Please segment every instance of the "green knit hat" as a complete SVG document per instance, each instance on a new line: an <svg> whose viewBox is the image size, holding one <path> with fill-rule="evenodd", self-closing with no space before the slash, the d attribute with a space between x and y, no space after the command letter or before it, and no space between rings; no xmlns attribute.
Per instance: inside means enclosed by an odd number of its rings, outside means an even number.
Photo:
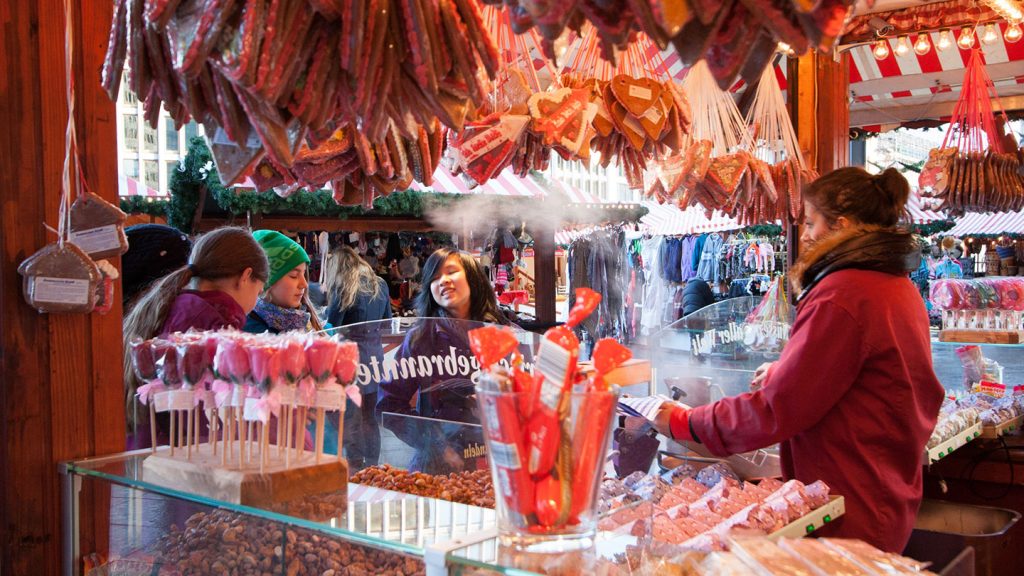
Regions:
<svg viewBox="0 0 1024 576"><path fill-rule="evenodd" d="M308 264L310 260L309 256L299 244L279 232L271 230L258 230L253 232L254 237L266 253L270 268L270 272L266 287L270 287L300 264Z"/></svg>

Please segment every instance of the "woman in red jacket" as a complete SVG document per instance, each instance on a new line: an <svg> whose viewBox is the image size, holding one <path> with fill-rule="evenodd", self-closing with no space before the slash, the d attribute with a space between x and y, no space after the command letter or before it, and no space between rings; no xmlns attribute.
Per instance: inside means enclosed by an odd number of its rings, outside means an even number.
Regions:
<svg viewBox="0 0 1024 576"><path fill-rule="evenodd" d="M886 551L901 552L910 536L922 495L921 454L936 422L944 392L933 371L927 315L922 301L907 274L918 267L919 249L911 234L897 227L910 193L907 181L891 167L876 177L859 168L842 168L821 177L804 192L806 219L801 244L807 248L789 275L798 308L789 341L779 360L756 376L752 392L691 409L671 403L659 413L657 427L677 440L703 443L711 453L722 456L754 450L779 443L784 475L807 483L821 479L846 500L846 515L821 531L821 535L860 538Z"/></svg>

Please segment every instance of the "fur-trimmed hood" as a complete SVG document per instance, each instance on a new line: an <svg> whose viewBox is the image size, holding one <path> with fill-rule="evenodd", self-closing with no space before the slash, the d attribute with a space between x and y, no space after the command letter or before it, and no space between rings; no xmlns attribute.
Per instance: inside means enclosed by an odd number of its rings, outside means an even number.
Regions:
<svg viewBox="0 0 1024 576"><path fill-rule="evenodd" d="M873 270L893 274L906 274L919 268L921 255L919 246L911 233L900 229L875 226L857 226L839 231L814 244L809 250L801 255L789 274L789 279L798 302L819 282L831 273L845 269Z"/></svg>

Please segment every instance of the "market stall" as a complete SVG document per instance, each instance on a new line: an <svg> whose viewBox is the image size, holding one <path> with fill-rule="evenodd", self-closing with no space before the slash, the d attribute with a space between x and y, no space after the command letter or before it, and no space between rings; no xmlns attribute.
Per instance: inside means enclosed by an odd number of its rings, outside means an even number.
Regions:
<svg viewBox="0 0 1024 576"><path fill-rule="evenodd" d="M294 360L325 344L318 338L266 340L192 334L163 347L158 370L143 370L154 411L169 411L181 434L155 453L124 453L121 310L114 293L125 217L113 205L118 191L109 99L131 88L152 124L164 107L179 126L191 118L204 124L214 164L225 186L250 180L284 199L329 187L332 207L367 210L414 190L497 188L519 193L552 158L620 166L631 188L655 200L746 226L780 223L786 234L786 263L796 260L805 187L818 175L847 164L851 54L833 50L845 31L855 42L859 20L843 31L853 3L730 2L712 6L658 2L493 3L470 0L360 3L299 0L233 2L124 0L98 7L71 0L40 4L7 2L12 40L0 53L13 93L0 116L12 128L0 156L12 182L12 204L4 211L3 372L2 412L3 536L3 571L81 574L100 566L145 571L160 563L203 574L233 569L296 574L353 573L375 570L412 574L482 569L580 572L581 566L621 573L677 568L705 574L730 565L736 570L920 570L918 562L852 542L787 540L820 530L847 512L843 498L821 482L779 482L771 473L732 475L721 467L639 465L632 476L605 462L617 397L610 374L627 360L625 328L637 322L625 311L646 305L602 288L603 304L574 289L569 323L544 337L515 331L468 338L472 354L453 345L402 363L394 356L420 336L416 328L390 321L374 337L343 335L374 353L349 371L297 369L269 376L270 356ZM325 479L320 446L310 452L284 430L313 412L314 429L323 427L325 410L337 412L354 381L384 370L379 386L402 384L403 372L458 372L457 384L428 389L482 402L483 427L405 413L415 402L399 400L385 465ZM660 338L667 365L750 337L757 354L731 348L731 364L688 388L695 395L748 386L755 359L771 359L786 338L781 280L769 275L771 310L731 305L720 340L676 324ZM556 225L533 234L538 319L554 319ZM510 551L516 540L536 545L589 541L575 567ZM524 231L546 216L564 225L563 202L507 207L507 219ZM603 209L571 243L592 262L596 238L625 232ZM223 481L280 487L267 502L224 497ZM214 358L221 349L250 349L251 372L219 369ZM427 230L420 218L370 219L359 230ZM293 462L318 489L290 490L286 482L249 482L269 474L295 474ZM503 214L491 207L460 217L460 225L492 230ZM933 446L942 457L978 430L957 424ZM678 384L656 368L650 377L620 382L658 393ZM594 360L588 371L576 365L580 345L575 330L589 332ZM299 219L256 215L255 224L286 229ZM409 472L418 457L429 466L463 468L424 476ZM306 213L308 229L338 227L338 219ZM754 312L757 327L739 335L727 324ZM438 438L460 440L459 450L428 452ZM116 239L116 244L84 245L96 229ZM746 459L747 473L773 459L758 452ZM1011 418L992 423L996 438L1018 426ZM749 541L729 534L735 526L761 535ZM513 344L495 357L480 342ZM688 224L682 234L724 231ZM180 384L165 372L172 364L183 373ZM334 468L343 465L340 432ZM507 401L525 389L531 401ZM676 545L699 550L681 558ZM643 405L624 405L646 419ZM773 269L781 246L771 242Z"/></svg>

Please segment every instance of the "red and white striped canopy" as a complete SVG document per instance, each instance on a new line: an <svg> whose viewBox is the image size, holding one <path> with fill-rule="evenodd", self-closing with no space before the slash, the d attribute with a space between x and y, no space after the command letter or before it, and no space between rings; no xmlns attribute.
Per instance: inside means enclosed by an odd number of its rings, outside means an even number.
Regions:
<svg viewBox="0 0 1024 576"><path fill-rule="evenodd" d="M533 175L518 177L511 168L507 168L490 180L471 190L462 179L453 175L443 166L438 166L433 175L433 185L428 187L414 181L410 189L422 192L431 192L455 194L482 194L542 198L547 196L553 191L563 194L573 203L597 203L601 201L597 196L579 189L565 182L551 178L543 178Z"/></svg>
<svg viewBox="0 0 1024 576"><path fill-rule="evenodd" d="M887 126L924 119L945 119L949 117L959 96L965 68L970 56L970 50L960 50L954 42L961 35L961 30L951 30L952 46L943 50L937 48L940 32L928 33L932 49L920 56L911 49L901 56L896 54L897 39L886 40L890 47L890 56L881 60L876 59L872 51L873 44L858 45L850 50L850 86L851 100L850 127L864 127L874 131ZM1002 37L1007 25L1004 21L997 25L997 40L990 44L982 43L979 32L974 41L980 45L988 73L1006 108L1024 108L1024 40L1008 44ZM909 41L912 46L917 39L917 34L910 34Z"/></svg>
<svg viewBox="0 0 1024 576"><path fill-rule="evenodd" d="M685 211L672 204L660 204L650 201L640 203L650 211L641 218L641 224L647 228L651 233L659 235L675 235L696 234L733 230L744 228L738 221L716 210L709 219L707 215L705 209L699 206L690 206Z"/></svg>
<svg viewBox="0 0 1024 576"><path fill-rule="evenodd" d="M906 207L908 213L913 224L925 224L948 219L944 213L928 210L923 207L922 199L918 190L914 190L910 195Z"/></svg>
<svg viewBox="0 0 1024 576"><path fill-rule="evenodd" d="M981 234L1024 234L1024 211L990 214L972 213L956 219L956 225L944 234L960 237Z"/></svg>
<svg viewBox="0 0 1024 576"><path fill-rule="evenodd" d="M158 197L166 197L166 195L155 189L149 187L132 178L123 175L119 175L119 196L135 196Z"/></svg>

